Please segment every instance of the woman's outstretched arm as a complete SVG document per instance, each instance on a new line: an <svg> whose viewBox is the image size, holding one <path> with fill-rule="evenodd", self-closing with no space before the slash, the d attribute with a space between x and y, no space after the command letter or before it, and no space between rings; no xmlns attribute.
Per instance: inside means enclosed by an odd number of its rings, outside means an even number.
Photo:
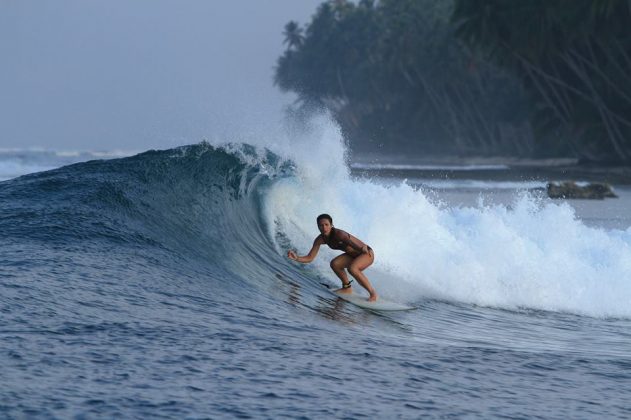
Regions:
<svg viewBox="0 0 631 420"><path fill-rule="evenodd" d="M317 255L320 247L324 243L320 235L314 241L313 245L311 249L307 255L303 256L298 256L295 251L291 250L288 251L287 256L288 258L301 263L308 263L312 262Z"/></svg>

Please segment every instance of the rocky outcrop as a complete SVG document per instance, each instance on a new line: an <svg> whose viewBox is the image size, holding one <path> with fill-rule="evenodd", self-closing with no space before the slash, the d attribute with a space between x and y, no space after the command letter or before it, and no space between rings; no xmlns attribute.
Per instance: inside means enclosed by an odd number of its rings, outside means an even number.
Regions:
<svg viewBox="0 0 631 420"><path fill-rule="evenodd" d="M571 199L594 199L617 198L611 186L605 183L592 183L585 185L577 185L577 183L573 181L564 181L566 182L554 183L552 182L547 184L547 193L550 198Z"/></svg>

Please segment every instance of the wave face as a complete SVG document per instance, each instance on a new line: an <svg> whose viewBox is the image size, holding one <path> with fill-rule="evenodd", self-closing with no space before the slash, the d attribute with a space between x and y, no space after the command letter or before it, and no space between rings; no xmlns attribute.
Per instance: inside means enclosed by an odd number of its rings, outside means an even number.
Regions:
<svg viewBox="0 0 631 420"><path fill-rule="evenodd" d="M384 297L411 302L435 299L511 309L528 308L605 317L631 317L631 229L621 231L590 228L577 219L571 206L540 200L526 194L516 197L513 206L447 207L405 183L385 186L369 179L352 179L345 163L343 146L329 145L301 155L285 156L243 144L217 148L204 144L164 151L152 151L125 158L74 164L55 170L29 175L0 184L3 215L0 228L7 237L54 246L74 244L81 250L97 251L115 247L120 254L126 249L145 257L148 265L174 264L167 269L178 271L179 260L195 261L195 267L219 279L232 279L221 284L226 292L241 281L253 288L268 288L269 279L281 274L333 279L327 264L333 253L323 249L322 256L305 272L282 257L290 246L306 254L316 234L315 217L323 211L333 215L335 224L355 234L376 249L377 260L369 276Z"/></svg>
<svg viewBox="0 0 631 420"><path fill-rule="evenodd" d="M8 238L19 238L24 243L37 243L47 247L56 246L60 248L73 245L73 252L80 254L85 252L104 253L103 258L112 258L106 251L114 248L119 255L128 252L144 257L147 266L154 265L177 271L182 261L199 261L197 268L219 278L226 275L248 278L262 273L259 263L234 264L230 262L259 261L272 247L262 228L256 193L260 181L272 179L266 171L269 167L282 173L278 158L270 154L256 157L253 147L243 146L233 153L202 144L165 151L151 151L127 158L79 163L53 170L24 176L0 184L0 197L3 213L11 216L1 219L0 228Z"/></svg>

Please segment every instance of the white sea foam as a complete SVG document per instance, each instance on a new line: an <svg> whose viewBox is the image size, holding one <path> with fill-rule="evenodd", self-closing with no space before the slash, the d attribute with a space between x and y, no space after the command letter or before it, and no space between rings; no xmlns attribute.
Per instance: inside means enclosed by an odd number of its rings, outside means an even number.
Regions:
<svg viewBox="0 0 631 420"><path fill-rule="evenodd" d="M546 182L538 181L523 181L471 180L467 180L421 179L409 179L409 183L417 184L438 189L465 189L479 190L484 189L507 190L519 190L538 189L545 188L547 184Z"/></svg>
<svg viewBox="0 0 631 420"><path fill-rule="evenodd" d="M358 163L360 162L351 164L352 169L377 170L415 170L419 171L426 170L437 171L435 170L454 171L468 171L491 170L508 170L510 166L502 164L480 164L458 165L454 165L444 164L440 165L418 164L407 164L385 163Z"/></svg>
<svg viewBox="0 0 631 420"><path fill-rule="evenodd" d="M625 231L605 230L589 227L582 223L569 205L538 200L526 194L516 195L512 206L448 207L431 202L422 192L404 182L387 186L365 179L351 180L344 158L344 146L338 131L330 124L325 124L317 136L311 136L304 144L296 140L292 149L284 152L297 164L298 176L276 182L266 196L266 214L273 229L281 229L301 254L308 251L317 233L315 217L325 211L333 216L335 225L349 231L372 246L376 253L376 264L366 272L382 295L406 301L434 298L505 308L530 308L602 316L631 317L631 227ZM323 249L315 267L325 276L335 279L327 264L333 252Z"/></svg>

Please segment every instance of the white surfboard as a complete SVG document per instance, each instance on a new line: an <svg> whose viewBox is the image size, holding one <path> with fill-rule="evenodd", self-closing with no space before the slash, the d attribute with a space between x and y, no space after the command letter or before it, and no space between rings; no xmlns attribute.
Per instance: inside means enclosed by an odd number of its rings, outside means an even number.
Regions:
<svg viewBox="0 0 631 420"><path fill-rule="evenodd" d="M380 297L375 302L368 301L367 297L352 293L348 294L344 293L337 293L333 290L328 290L338 297L350 303L362 308L377 311L403 311L415 309L414 307L409 306L395 302L388 301Z"/></svg>

